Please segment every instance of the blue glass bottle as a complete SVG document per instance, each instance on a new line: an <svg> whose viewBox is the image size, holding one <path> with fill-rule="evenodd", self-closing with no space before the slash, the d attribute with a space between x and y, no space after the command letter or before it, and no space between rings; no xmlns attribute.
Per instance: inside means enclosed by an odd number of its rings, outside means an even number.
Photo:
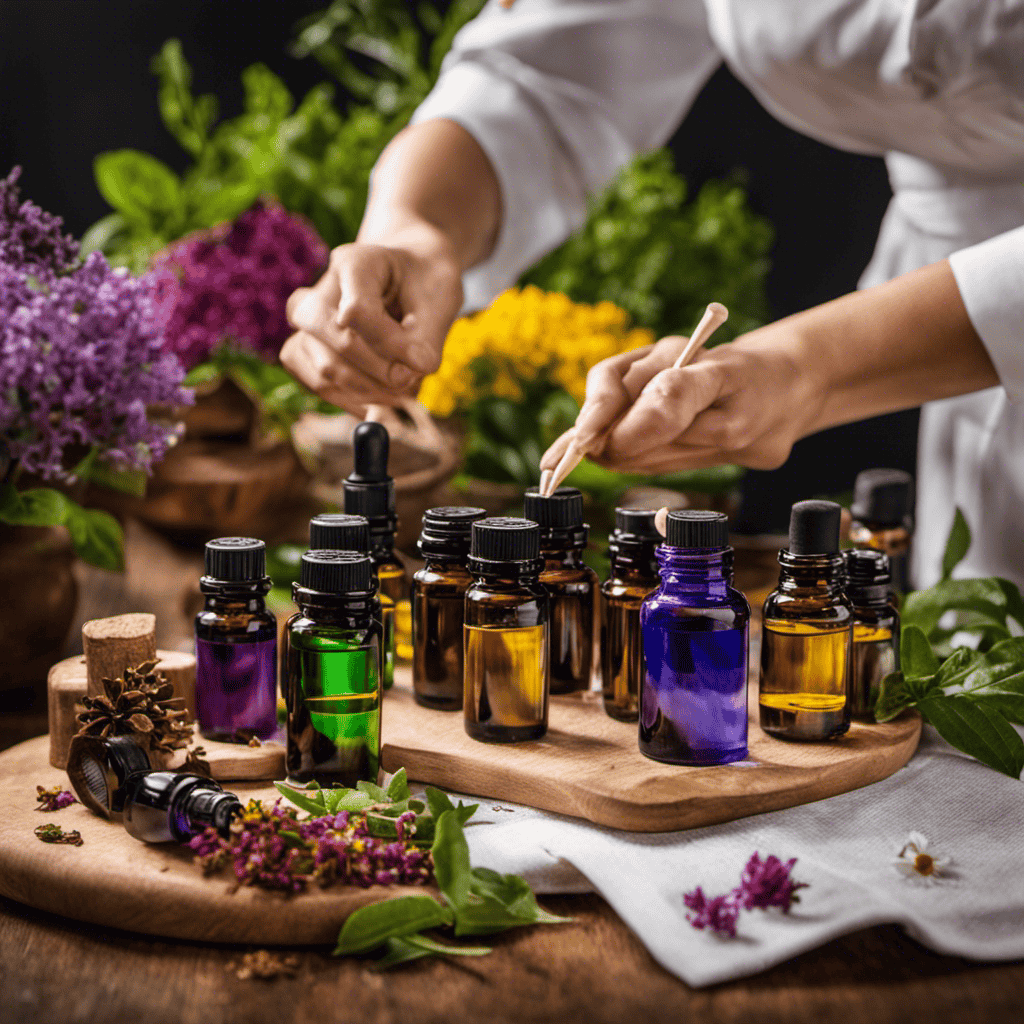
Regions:
<svg viewBox="0 0 1024 1024"><path fill-rule="evenodd" d="M660 762L690 765L725 764L747 756L747 670L750 608L744 596L732 587L732 548L728 546L727 518L721 513L685 510L668 514L666 543L657 549L662 585L645 600L640 613L646 668L640 695L639 750L645 755Z"/></svg>

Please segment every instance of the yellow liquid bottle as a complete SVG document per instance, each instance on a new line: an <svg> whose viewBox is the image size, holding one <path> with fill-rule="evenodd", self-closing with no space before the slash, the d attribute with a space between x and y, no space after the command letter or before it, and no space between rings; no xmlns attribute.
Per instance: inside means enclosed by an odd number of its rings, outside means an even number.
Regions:
<svg viewBox="0 0 1024 1024"><path fill-rule="evenodd" d="M881 684L885 677L899 670L900 618L891 587L891 560L881 551L867 549L846 551L846 563L848 579L847 592L854 609L853 645L851 675L851 712L854 718L874 720L874 707L879 695Z"/></svg>

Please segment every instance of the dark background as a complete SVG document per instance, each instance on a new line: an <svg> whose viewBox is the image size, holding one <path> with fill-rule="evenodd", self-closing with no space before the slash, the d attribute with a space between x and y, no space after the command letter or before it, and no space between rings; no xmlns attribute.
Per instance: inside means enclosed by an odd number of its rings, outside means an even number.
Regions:
<svg viewBox="0 0 1024 1024"><path fill-rule="evenodd" d="M109 211L92 182L91 161L101 151L127 147L147 150L180 171L186 157L160 124L149 61L166 39L177 35L194 70L194 90L218 96L223 114L233 116L241 107L240 71L259 60L281 76L296 96L329 77L313 59L296 60L286 53L296 20L327 5L325 0L0 0L0 175L15 163L23 165L22 192L45 209L61 214L76 236ZM868 260L890 194L882 160L841 153L779 125L724 67L715 74L669 145L693 193L705 179L743 172L753 208L775 224L776 240L768 288L773 314L780 317L851 291ZM771 473L752 471L746 475L738 532L785 532L790 503L810 496L848 492L859 469L886 464L914 471L918 412L911 411L837 428L800 441L786 465Z"/></svg>

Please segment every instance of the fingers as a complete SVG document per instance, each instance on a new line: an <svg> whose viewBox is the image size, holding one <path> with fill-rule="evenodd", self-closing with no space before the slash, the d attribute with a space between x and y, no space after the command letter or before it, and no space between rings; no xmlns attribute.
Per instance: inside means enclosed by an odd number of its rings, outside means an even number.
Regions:
<svg viewBox="0 0 1024 1024"><path fill-rule="evenodd" d="M549 447L540 460L540 467L542 471L550 471L555 469L569 447L576 437L576 428L571 428L565 432Z"/></svg>

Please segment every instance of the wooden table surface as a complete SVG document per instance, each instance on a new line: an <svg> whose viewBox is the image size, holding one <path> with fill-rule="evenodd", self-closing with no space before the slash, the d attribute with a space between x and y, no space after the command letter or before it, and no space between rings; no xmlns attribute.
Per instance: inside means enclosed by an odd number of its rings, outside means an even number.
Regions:
<svg viewBox="0 0 1024 1024"><path fill-rule="evenodd" d="M522 930L494 937L491 956L462 962L422 961L386 975L373 974L357 959L336 959L325 949L299 950L295 976L261 980L236 977L244 948L160 940L74 922L0 899L0 1024L8 1022L104 1022L218 1024L222 1022L411 1022L675 1022L840 1022L846 1024L1019 1021L1024 1003L1024 964L981 964L931 953L894 926L859 931L752 978L695 991L656 965L641 943L598 895L541 898L548 910L574 918L570 925ZM197 554L180 552L149 531L130 524L127 573L121 577L82 567L80 619L131 610L156 611L160 623L159 646L172 649L187 639L191 607L188 584L196 579ZM0 694L0 749L46 730L45 711L12 694Z"/></svg>

